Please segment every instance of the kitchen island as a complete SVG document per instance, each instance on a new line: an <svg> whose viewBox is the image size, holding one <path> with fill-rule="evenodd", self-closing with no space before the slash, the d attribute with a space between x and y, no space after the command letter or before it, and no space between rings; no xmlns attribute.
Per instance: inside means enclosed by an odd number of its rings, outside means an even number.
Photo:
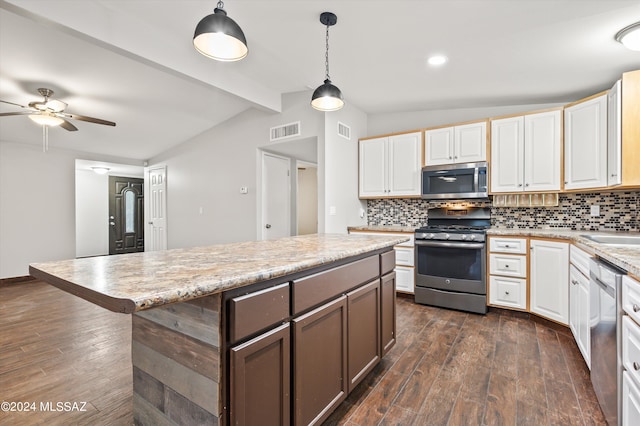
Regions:
<svg viewBox="0 0 640 426"><path fill-rule="evenodd" d="M112 311L132 314L132 357L134 397L134 419L137 424L268 424L313 424L322 422L379 361L395 342L395 284L393 247L404 238L357 235L321 235L293 237L270 241L256 241L195 248L78 259L29 265L31 275L75 295Z"/></svg>

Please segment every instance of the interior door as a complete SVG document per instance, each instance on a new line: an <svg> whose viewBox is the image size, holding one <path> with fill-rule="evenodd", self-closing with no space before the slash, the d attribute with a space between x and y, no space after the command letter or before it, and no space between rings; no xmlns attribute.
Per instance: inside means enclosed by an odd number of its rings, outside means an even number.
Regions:
<svg viewBox="0 0 640 426"><path fill-rule="evenodd" d="M109 238L109 255L144 251L144 180L136 178L109 176L109 223L110 227Z"/></svg>
<svg viewBox="0 0 640 426"><path fill-rule="evenodd" d="M167 229L166 206L167 201L166 196L166 166L154 166L145 170L147 195L146 202L146 213L145 217L146 223L146 228L145 251L154 251L167 249Z"/></svg>
<svg viewBox="0 0 640 426"><path fill-rule="evenodd" d="M291 218L290 205L290 174L289 167L290 159L265 153L263 155L263 169L262 173L263 179L263 207L262 240L274 239L289 236L291 232L290 216Z"/></svg>

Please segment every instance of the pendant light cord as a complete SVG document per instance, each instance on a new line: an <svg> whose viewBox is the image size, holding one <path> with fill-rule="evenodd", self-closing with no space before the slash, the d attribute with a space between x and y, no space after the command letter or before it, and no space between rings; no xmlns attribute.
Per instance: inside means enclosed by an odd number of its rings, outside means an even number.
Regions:
<svg viewBox="0 0 640 426"><path fill-rule="evenodd" d="M329 69L329 25L327 25L326 28L326 51L325 58L326 78L328 80L330 80Z"/></svg>

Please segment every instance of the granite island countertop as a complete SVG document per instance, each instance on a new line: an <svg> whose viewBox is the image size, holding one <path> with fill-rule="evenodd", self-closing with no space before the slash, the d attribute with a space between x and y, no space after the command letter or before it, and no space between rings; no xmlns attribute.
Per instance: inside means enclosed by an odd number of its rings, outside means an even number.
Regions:
<svg viewBox="0 0 640 426"><path fill-rule="evenodd" d="M31 264L29 270L31 275L84 299L115 312L130 313L172 303L180 302L287 275L326 264L390 247L407 240L403 237L390 237L359 234L354 235L338 234L313 234L266 241L255 241L224 244L202 247L84 258Z"/></svg>

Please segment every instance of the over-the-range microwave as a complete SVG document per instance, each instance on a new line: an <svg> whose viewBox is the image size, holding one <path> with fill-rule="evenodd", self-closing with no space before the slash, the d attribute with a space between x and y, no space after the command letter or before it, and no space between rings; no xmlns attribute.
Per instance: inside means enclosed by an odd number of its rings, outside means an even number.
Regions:
<svg viewBox="0 0 640 426"><path fill-rule="evenodd" d="M422 168L421 184L422 190L421 195L423 199L443 200L444 199L488 199L487 178L487 162L478 162L474 163L466 163L445 165L427 166Z"/></svg>

